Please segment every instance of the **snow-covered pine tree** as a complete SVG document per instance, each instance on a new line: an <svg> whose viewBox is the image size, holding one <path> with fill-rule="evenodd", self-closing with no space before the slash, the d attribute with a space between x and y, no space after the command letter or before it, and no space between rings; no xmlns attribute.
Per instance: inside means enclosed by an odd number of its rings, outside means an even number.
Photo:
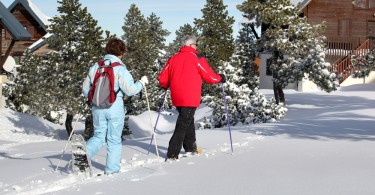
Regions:
<svg viewBox="0 0 375 195"><path fill-rule="evenodd" d="M167 59L166 60L165 54L166 46L165 41L166 43L166 37L171 33L162 27L163 22L157 17L155 13L151 13L151 15L147 18L148 26L148 36L150 40L149 46L150 50L150 59L154 59L153 63L148 66L147 71L147 75L149 79L149 83L147 86L149 96L150 108L152 110L159 110L160 102L162 98L164 90L162 90L159 84L158 79L158 75L162 69Z"/></svg>
<svg viewBox="0 0 375 195"><path fill-rule="evenodd" d="M224 85L229 112L230 122L231 125L235 125L239 123L244 124L253 123L272 122L279 119L284 116L287 110L281 106L276 105L273 101L268 101L264 95L260 93L258 89L259 85L259 78L256 73L256 66L254 62L255 54L255 50L251 47L254 41L254 38L248 24L243 24L243 28L240 30L239 35L236 41L235 54L230 58L230 62L225 62L224 66L219 66L219 71L225 73L227 81ZM213 116L212 125L215 127L221 127L226 125L226 111L223 104L223 96L221 87L216 89L216 93L211 96L207 95L203 97L203 102L213 109Z"/></svg>
<svg viewBox="0 0 375 195"><path fill-rule="evenodd" d="M249 101L250 92L253 87L258 87L257 78L254 74L252 66L253 64L253 53L250 53L250 43L252 42L253 38L244 23L239 31L239 35L236 41L236 46L234 50L235 54L230 58L230 62L225 62L223 65L218 67L219 71L226 74L227 80L225 86L225 90L230 118L231 125L235 125L239 122L244 122L244 117L246 114L241 113L244 109ZM203 98L203 102L213 109L213 127L220 127L226 124L226 114L223 102L222 88L220 87L215 89L215 93L212 95L207 95Z"/></svg>
<svg viewBox="0 0 375 195"><path fill-rule="evenodd" d="M170 35L170 33L168 30L164 29L163 28L163 23L160 19L155 13L151 13L151 15L147 18L148 26L148 36L150 40L150 47L154 47L150 50L157 51L158 51L158 52L153 55L156 55L151 58L154 59L158 58L158 54L160 50L161 51L164 51L166 48L165 41L166 43L166 37Z"/></svg>
<svg viewBox="0 0 375 195"><path fill-rule="evenodd" d="M225 90L226 100L228 107L229 120L231 125L235 125L241 121L241 107L244 107L249 100L249 95L251 91L246 84L241 85L237 85L242 78L242 69L233 67L227 62L223 62L225 63L217 68L226 75L226 82L224 85ZM216 128L221 127L227 124L226 110L223 99L224 95L222 92L222 84L214 86L214 95L206 95L202 97L202 102L213 109L213 118L212 125Z"/></svg>
<svg viewBox="0 0 375 195"><path fill-rule="evenodd" d="M206 4L202 10L202 18L200 19L195 18L194 21L195 26L199 31L201 35L198 40L199 44L198 48L200 52L204 54L212 68L216 71L219 70L216 68L220 65L220 61L228 61L232 55L234 51L234 41L232 35L233 32L232 27L235 21L233 17L229 16L226 5L224 5L223 0L206 0Z"/></svg>
<svg viewBox="0 0 375 195"><path fill-rule="evenodd" d="M239 102L243 103L238 105L242 105L237 108L238 115L242 123L256 123L267 122L277 120L284 116L285 116L286 109L281 106L277 106L275 103L270 100L267 100L265 96L259 92L259 77L257 74L257 66L254 61L255 61L256 51L255 37L254 33L251 28L252 23L249 20L248 23L241 23L242 27L239 32L239 35L236 40L235 54L231 58L230 64L235 67L238 67L240 70L238 74L240 79L235 83L238 87L246 84L251 91L248 92L246 98L242 98ZM231 90L229 87L227 90ZM244 17L249 17L245 15Z"/></svg>
<svg viewBox="0 0 375 195"><path fill-rule="evenodd" d="M35 92L35 84L33 84L38 82L32 78L35 78L31 75L38 75L36 66L33 67L32 65L37 65L33 63L30 64L30 61L38 61L40 63L41 60L30 57L31 53L27 49L22 62L23 66L18 69L18 73L17 77L15 77L13 81L7 82L3 87L3 91L4 97L7 97L5 101L7 107L15 111L20 112L28 113L32 114L28 108L33 98L33 92ZM31 74L27 74L30 72Z"/></svg>
<svg viewBox="0 0 375 195"><path fill-rule="evenodd" d="M352 55L351 60L351 65L353 66L354 70L352 74L353 78L361 78L365 79L375 67L375 60L374 58L375 54L375 50L373 47L366 55L362 55L356 56L357 55Z"/></svg>
<svg viewBox="0 0 375 195"><path fill-rule="evenodd" d="M242 68L241 74L242 78L239 82L239 84L247 84L250 89L259 88L259 78L257 72L258 67L255 63L256 52L255 47L255 37L250 27L250 23L241 23L242 28L239 30L239 34L237 38L234 53L230 60L230 64L235 67Z"/></svg>
<svg viewBox="0 0 375 195"><path fill-rule="evenodd" d="M138 80L142 76L146 74L146 70L149 65L153 63L153 61L149 59L149 52L147 47L149 43L148 32L148 26L147 21L144 16L139 9L135 4L131 4L129 9L125 16L124 21L124 25L122 28L124 33L121 37L125 40L128 50L123 60L127 68L132 75L134 80ZM139 96L133 96L131 97L124 97L125 103L127 106L127 114L139 114L139 108L141 108L141 101ZM144 105L142 109L145 109Z"/></svg>
<svg viewBox="0 0 375 195"><path fill-rule="evenodd" d="M287 111L288 110L281 105L277 105L274 101L267 100L265 96L259 92L258 88L250 89L247 84L240 84L240 80L244 79L247 77L238 76L242 74L242 68L236 68L232 66L227 61L226 64L218 68L227 76L227 81L224 86L228 108L229 119L231 125L255 123L275 122L285 116ZM214 127L216 128L225 126L227 122L227 118L223 100L222 87L215 88L216 95L211 96L207 95L202 98L203 102L210 107L213 108L213 118L211 122Z"/></svg>
<svg viewBox="0 0 375 195"><path fill-rule="evenodd" d="M146 86L148 94L151 109L156 110L159 104L160 99L157 99L162 92L157 81L157 75L162 67L159 65L165 61L162 54L165 49L165 43L166 37L170 34L167 30L162 28L162 21L153 12L146 20L144 17L138 7L134 4L132 4L126 15L124 25L122 28L124 32L122 38L126 40L128 48L128 52L124 60L129 70L135 79L139 78L145 74L149 79L149 84ZM129 115L130 114L139 114L147 110L146 100L143 95L142 99L134 96L125 99Z"/></svg>
<svg viewBox="0 0 375 195"><path fill-rule="evenodd" d="M41 103L43 101L34 101L41 99L45 100L48 96L46 88L40 86L45 86L49 81L44 77L45 70L48 66L48 62L41 57L35 56L28 50L26 50L25 55L23 59L22 65L17 76L13 81L8 83L4 88L4 93L5 97L7 97L6 101L7 107L18 112L22 112L46 118L52 122L57 122L57 118L52 118L51 113L52 109L50 108L51 104ZM45 96L41 96L42 93Z"/></svg>
<svg viewBox="0 0 375 195"><path fill-rule="evenodd" d="M256 25L265 24L270 26L263 34L260 41L257 42L259 47L257 47L259 51L264 50L272 51L273 53L271 69L274 74L274 80L276 84L284 87L289 83L301 81L306 76L323 90L330 92L337 89L338 85L337 79L335 74L328 71L329 63L325 63L325 50L324 37L322 33L324 29L324 23L315 25L310 25L305 18L299 16L298 8L292 5L289 0L248 0L236 7L241 11L249 15L252 19L256 20Z"/></svg>
<svg viewBox="0 0 375 195"><path fill-rule="evenodd" d="M232 55L234 51L234 42L232 34L233 33L232 26L235 22L234 17L229 16L226 5L224 5L223 0L206 0L206 4L202 10L202 18L200 19L195 18L194 21L195 26L199 32L201 36L197 39L199 44L198 49L206 58L210 65L214 71L218 71L218 66L220 66L223 61L228 61ZM211 94L214 88L210 85L203 84L202 94Z"/></svg>
<svg viewBox="0 0 375 195"><path fill-rule="evenodd" d="M54 110L59 111L65 110L68 113L66 123L66 127L69 134L72 128L72 116L79 114L85 116L90 114L89 106L86 104L87 100L82 94L82 83L87 74L88 68L96 62L102 57L105 40L102 35L103 31L98 27L97 22L88 12L86 7L83 8L79 0L58 0L59 6L57 11L61 14L50 19L51 25L48 26L48 32L52 34L51 38L47 39L49 46L53 51L45 56L48 62L48 67L45 68L44 78L49 81L43 86L39 86L48 89L47 93L41 95L44 96L47 94L50 101L44 101L40 103L49 102L53 104Z"/></svg>

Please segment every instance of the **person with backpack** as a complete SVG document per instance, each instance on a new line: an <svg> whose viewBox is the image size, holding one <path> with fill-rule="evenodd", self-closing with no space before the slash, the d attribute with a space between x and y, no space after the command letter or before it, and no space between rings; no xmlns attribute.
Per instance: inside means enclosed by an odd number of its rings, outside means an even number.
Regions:
<svg viewBox="0 0 375 195"><path fill-rule="evenodd" d="M135 82L121 59L127 49L125 42L117 38L112 38L107 42L105 50L106 54L102 60L90 67L87 77L85 79L82 87L84 95L89 98L92 105L92 112L94 131L94 135L86 142L87 156L92 159L105 143L107 146L107 154L105 170L104 169L105 174L109 174L118 173L120 170L120 164L122 149L122 138L121 138L126 110L124 106L123 99L123 95L132 96L140 92L145 85L148 84L148 80L146 76L143 76L140 81Z"/></svg>
<svg viewBox="0 0 375 195"><path fill-rule="evenodd" d="M194 116L196 109L200 105L202 84L202 79L209 84L216 84L221 82L225 83L225 76L222 74L216 74L211 68L203 55L196 50L198 45L196 37L193 35L185 35L182 40L184 46L180 48L180 51L169 59L161 72L158 76L159 82L162 88L170 88L172 103L176 108L179 113L176 123L175 130L169 142L169 145L166 160L170 159L174 160L178 158L182 146L186 152L197 153L196 139L194 121Z"/></svg>

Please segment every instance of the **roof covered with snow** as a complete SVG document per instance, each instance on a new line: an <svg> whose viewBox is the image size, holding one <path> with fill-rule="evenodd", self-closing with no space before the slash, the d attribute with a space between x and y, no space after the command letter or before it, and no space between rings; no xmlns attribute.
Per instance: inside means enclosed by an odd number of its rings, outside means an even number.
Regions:
<svg viewBox="0 0 375 195"><path fill-rule="evenodd" d="M304 9L312 0L303 0L300 5L300 10Z"/></svg>
<svg viewBox="0 0 375 195"><path fill-rule="evenodd" d="M37 41L33 43L33 44L28 47L28 50L29 48L30 52L33 52L39 48L46 44L45 38L46 39L52 36L54 34L48 33L47 32L44 36Z"/></svg>
<svg viewBox="0 0 375 195"><path fill-rule="evenodd" d="M290 0L291 3L295 5L298 5L298 3L301 3L300 6L299 10L300 9L301 10L305 8L312 0Z"/></svg>
<svg viewBox="0 0 375 195"><path fill-rule="evenodd" d="M41 11L39 9L36 5L31 2L31 0L14 0L14 1L8 8L8 9L11 13L15 7L19 4L21 4L33 17L38 23L41 26L46 30L46 25L50 24L50 22L48 21L50 17L47 16Z"/></svg>

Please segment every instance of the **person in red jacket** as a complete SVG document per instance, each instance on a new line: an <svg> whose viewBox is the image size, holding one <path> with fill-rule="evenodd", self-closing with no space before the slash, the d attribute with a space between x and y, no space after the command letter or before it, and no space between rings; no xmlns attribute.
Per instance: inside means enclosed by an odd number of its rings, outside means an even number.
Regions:
<svg viewBox="0 0 375 195"><path fill-rule="evenodd" d="M216 74L209 65L205 58L197 50L197 38L193 35L185 35L182 40L184 46L181 47L179 52L169 59L161 72L158 76L159 83L163 89L170 88L172 103L176 108L179 113L176 123L175 130L170 140L166 160L171 159L177 160L182 147L184 148L185 152L197 153L197 150L194 121L194 115L197 107L199 107L201 99L202 79L209 84L216 84L221 82L225 83L225 76L222 74Z"/></svg>

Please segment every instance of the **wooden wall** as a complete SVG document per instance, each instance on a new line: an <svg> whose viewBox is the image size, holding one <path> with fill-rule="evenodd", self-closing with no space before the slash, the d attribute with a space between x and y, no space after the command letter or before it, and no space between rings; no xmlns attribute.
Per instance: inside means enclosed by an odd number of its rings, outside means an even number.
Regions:
<svg viewBox="0 0 375 195"><path fill-rule="evenodd" d="M26 49L35 42L41 38L46 34L46 32L33 17L23 6L19 4L12 11L12 13L17 19L26 29L32 36L32 39L28 41L17 41L14 46L10 54L12 56L22 56L25 50ZM2 30L2 39L1 52L3 55L6 51L10 43L12 38L10 34L4 30Z"/></svg>
<svg viewBox="0 0 375 195"><path fill-rule="evenodd" d="M368 35L368 22L375 21L375 9L363 9L355 8L352 3L352 0L312 0L307 6L304 10L309 22L313 24L321 23L322 21L326 21L327 27L326 32L324 33L326 37L345 36L353 36L362 37Z"/></svg>

